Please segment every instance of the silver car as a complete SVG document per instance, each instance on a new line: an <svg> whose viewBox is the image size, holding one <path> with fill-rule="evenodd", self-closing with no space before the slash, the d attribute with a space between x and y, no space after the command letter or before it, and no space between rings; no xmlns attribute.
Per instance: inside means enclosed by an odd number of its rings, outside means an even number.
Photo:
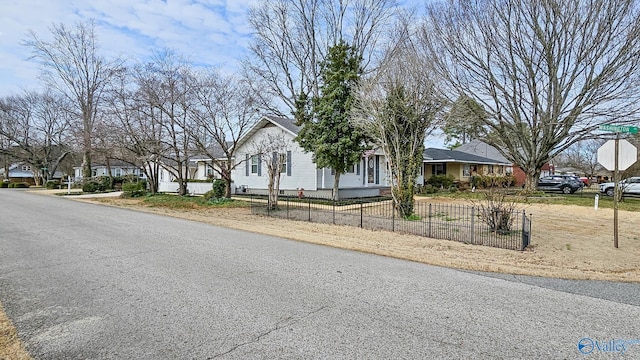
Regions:
<svg viewBox="0 0 640 360"><path fill-rule="evenodd" d="M622 194L627 194L640 195L640 177L630 177L619 182L619 185L622 190ZM614 196L614 182L608 182L600 184L600 192L605 194L609 196Z"/></svg>

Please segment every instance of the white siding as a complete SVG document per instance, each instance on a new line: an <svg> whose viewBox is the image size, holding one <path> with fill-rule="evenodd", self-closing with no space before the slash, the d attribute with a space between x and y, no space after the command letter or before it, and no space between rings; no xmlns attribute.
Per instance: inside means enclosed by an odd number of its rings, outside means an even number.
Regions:
<svg viewBox="0 0 640 360"><path fill-rule="evenodd" d="M245 160L247 155L254 155L256 151L255 144L259 142L270 134L274 135L285 134L288 143L287 150L291 152L291 177L285 173L281 174L280 183L280 190L294 190L302 188L306 190L316 190L316 168L310 153L304 153L291 134L275 126L270 126L258 130L253 137L238 147L236 154L236 160L239 164L232 173L232 178L235 184L238 188L245 186L250 189L267 189L268 179L267 171L263 163L260 176L249 171L249 176L246 175L246 167Z"/></svg>

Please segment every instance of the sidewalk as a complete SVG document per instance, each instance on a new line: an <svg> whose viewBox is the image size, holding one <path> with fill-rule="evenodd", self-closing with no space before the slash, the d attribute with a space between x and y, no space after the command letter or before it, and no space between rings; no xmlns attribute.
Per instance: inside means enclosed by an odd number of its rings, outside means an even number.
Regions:
<svg viewBox="0 0 640 360"><path fill-rule="evenodd" d="M90 193L79 195L70 195L66 197L79 198L93 198L114 197L118 197L124 192L120 191L115 192L101 193ZM37 193L47 195L63 194L62 196L66 195L69 191L66 189L30 189L29 192ZM80 189L71 189L71 193L77 193Z"/></svg>

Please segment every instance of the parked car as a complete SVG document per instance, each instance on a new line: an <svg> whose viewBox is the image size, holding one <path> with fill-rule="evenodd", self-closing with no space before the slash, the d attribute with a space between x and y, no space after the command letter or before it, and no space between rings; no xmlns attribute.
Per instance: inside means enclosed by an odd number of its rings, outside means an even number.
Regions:
<svg viewBox="0 0 640 360"><path fill-rule="evenodd" d="M640 177L630 177L619 182L619 186L621 187L623 194L627 194L640 195ZM609 196L614 196L614 190L615 182L608 182L600 184L600 192L605 194Z"/></svg>
<svg viewBox="0 0 640 360"><path fill-rule="evenodd" d="M549 176L545 176L539 179L538 184L538 189L544 191L559 191L565 194L571 194L583 188L584 184L578 177L571 175L551 175Z"/></svg>

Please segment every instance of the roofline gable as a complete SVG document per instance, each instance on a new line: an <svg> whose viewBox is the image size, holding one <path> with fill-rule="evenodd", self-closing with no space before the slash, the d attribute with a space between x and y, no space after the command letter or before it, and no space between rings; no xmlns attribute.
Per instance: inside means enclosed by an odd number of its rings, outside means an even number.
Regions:
<svg viewBox="0 0 640 360"><path fill-rule="evenodd" d="M275 119L280 119L290 121L290 119L284 118L280 118L273 116L264 115L251 128L244 136L239 139L235 146L238 147L242 145L256 133L260 129L264 128L267 123L273 124L290 135L295 138L297 136L297 132L291 131L293 130L287 128L281 124Z"/></svg>

